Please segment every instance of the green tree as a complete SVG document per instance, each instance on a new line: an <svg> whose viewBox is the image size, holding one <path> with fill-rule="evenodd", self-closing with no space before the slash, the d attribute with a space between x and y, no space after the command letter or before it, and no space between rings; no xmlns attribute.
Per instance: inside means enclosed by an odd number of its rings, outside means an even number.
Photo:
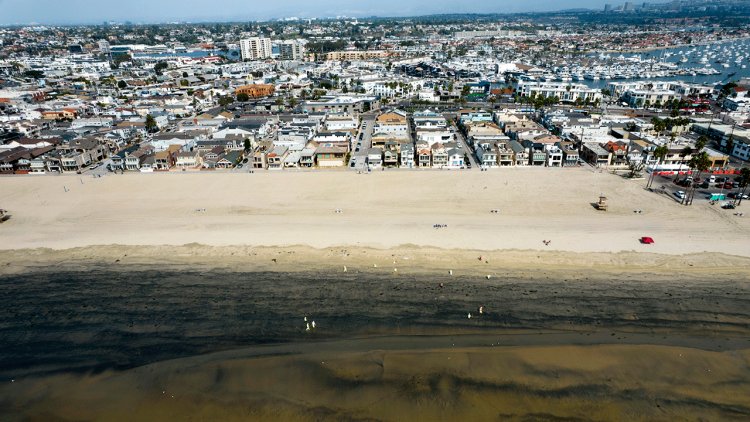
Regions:
<svg viewBox="0 0 750 422"><path fill-rule="evenodd" d="M695 147L693 150L691 147L691 153L695 154L694 155L690 160L695 159L697 153L698 153L702 152L705 147L706 144L708 139L704 136L700 136L696 141L695 143ZM685 179L686 181L688 176L688 175L686 172ZM692 162L688 162L689 166ZM696 163L698 162L694 162L694 164ZM690 147L685 147L688 148ZM691 167L694 168L696 167Z"/></svg>
<svg viewBox="0 0 750 422"><path fill-rule="evenodd" d="M252 146L251 142L249 138L246 138L244 141L244 151L247 152L251 150Z"/></svg>
<svg viewBox="0 0 750 422"><path fill-rule="evenodd" d="M237 101L241 102L245 102L249 101L249 95L246 93L238 93L236 99L237 97Z"/></svg>
<svg viewBox="0 0 750 422"><path fill-rule="evenodd" d="M679 155L682 159L676 175L674 181L678 181L680 173L682 169L682 167L686 157L691 154L692 154L693 150L691 146L686 146L680 151Z"/></svg>
<svg viewBox="0 0 750 422"><path fill-rule="evenodd" d="M168 68L168 64L165 62L159 62L154 65L154 70L157 75L162 75L164 70L166 70Z"/></svg>
<svg viewBox="0 0 750 422"><path fill-rule="evenodd" d="M232 98L229 96L223 96L219 98L218 103L220 106L225 107L229 105L233 102Z"/></svg>
<svg viewBox="0 0 750 422"><path fill-rule="evenodd" d="M37 79L41 79L45 76L43 71L37 70L28 70L23 73L24 77L28 78Z"/></svg>
<svg viewBox="0 0 750 422"><path fill-rule="evenodd" d="M123 80L119 80L121 81L118 81L117 85L119 89L123 89L127 88L128 84Z"/></svg>
<svg viewBox="0 0 750 422"><path fill-rule="evenodd" d="M668 153L669 149L663 145L655 149L653 154L657 161L656 165L652 169L651 175L649 180L647 184L647 188L650 188L652 186L656 171L660 163L661 164Z"/></svg>
<svg viewBox="0 0 750 422"><path fill-rule="evenodd" d="M695 147L698 152L703 151L703 150L707 144L708 140L708 138L702 135L696 140L695 145Z"/></svg>
<svg viewBox="0 0 750 422"><path fill-rule="evenodd" d="M158 130L158 126L155 120L152 115L148 114L146 117L145 126L146 130L150 133L154 133Z"/></svg>
<svg viewBox="0 0 750 422"><path fill-rule="evenodd" d="M644 164L642 163L637 162L633 161L628 164L628 169L629 167L630 172L628 176L629 178L633 178L640 177L641 173L644 168Z"/></svg>
<svg viewBox="0 0 750 422"><path fill-rule="evenodd" d="M740 171L740 175L737 180L741 191L736 200L738 206L741 205L744 196L747 192L747 189L750 184L750 168L744 166Z"/></svg>
<svg viewBox="0 0 750 422"><path fill-rule="evenodd" d="M666 126L664 120L661 119L657 117L653 117L651 120L654 130L655 131L657 135L659 135L665 130Z"/></svg>
<svg viewBox="0 0 750 422"><path fill-rule="evenodd" d="M687 195L683 199L684 205L691 205L694 197L698 182L702 173L708 170L711 165L711 161L706 151L702 151L692 157L688 164L691 169L698 172L698 177L694 177L690 184L690 188Z"/></svg>

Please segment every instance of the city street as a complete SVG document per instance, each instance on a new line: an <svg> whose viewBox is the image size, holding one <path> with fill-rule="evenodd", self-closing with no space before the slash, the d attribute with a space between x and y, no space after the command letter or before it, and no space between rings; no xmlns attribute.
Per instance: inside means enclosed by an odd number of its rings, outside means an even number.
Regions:
<svg viewBox="0 0 750 422"><path fill-rule="evenodd" d="M349 168L359 171L367 171L367 153L371 146L374 124L377 114L378 113L365 113L361 115L361 122L360 129L356 136L353 147L350 160L348 164Z"/></svg>
<svg viewBox="0 0 750 422"><path fill-rule="evenodd" d="M457 142L461 145L460 149L464 152L464 157L468 156L471 169L479 169L479 163L476 158L473 150L468 144L465 137L456 124L455 119L457 114L449 113L445 113L444 116L449 123L450 127L454 133L456 137Z"/></svg>

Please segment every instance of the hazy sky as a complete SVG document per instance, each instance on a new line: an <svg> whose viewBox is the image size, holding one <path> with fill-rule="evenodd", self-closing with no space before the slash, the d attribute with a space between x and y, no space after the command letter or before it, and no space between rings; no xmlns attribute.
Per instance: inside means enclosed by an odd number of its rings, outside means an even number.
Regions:
<svg viewBox="0 0 750 422"><path fill-rule="evenodd" d="M243 20L258 20L296 16L301 17L364 16L408 16L438 13L478 13L544 11L583 7L588 8L600 8L606 3L619 4L618 0L399 0L102 0L0 0L0 25L35 23L55 24L86 23L100 23L104 21L163 22L178 21Z"/></svg>

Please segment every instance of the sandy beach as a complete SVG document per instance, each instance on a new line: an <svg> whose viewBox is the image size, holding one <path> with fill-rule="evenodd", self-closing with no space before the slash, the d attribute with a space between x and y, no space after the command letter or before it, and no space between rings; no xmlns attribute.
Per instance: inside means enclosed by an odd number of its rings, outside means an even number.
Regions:
<svg viewBox="0 0 750 422"><path fill-rule="evenodd" d="M70 248L97 245L181 245L195 243L213 246L278 246L303 245L319 248L343 246L360 246L384 249L404 245L426 246L447 249L500 250L548 250L578 252L610 252L633 251L674 255L709 252L750 257L750 219L739 218L702 200L690 207L680 206L673 198L644 191L645 181L628 181L611 174L582 169L529 168L525 169L500 169L490 172L390 171L358 175L351 172L331 172L231 174L146 174L112 175L97 179L77 176L33 176L0 178L0 206L11 211L12 219L1 226L1 249ZM592 206L602 192L609 198L610 212L597 212ZM657 242L652 245L640 245L640 236L652 236ZM435 229L434 224L445 224L447 228ZM548 247L542 240L552 240Z"/></svg>
<svg viewBox="0 0 750 422"><path fill-rule="evenodd" d="M0 207L10 210L12 218L0 226L0 332L0 414L11 420L489 420L744 420L750 415L750 250L748 221L702 201L685 208L668 196L643 190L645 183L584 169L512 169L487 172L386 172L364 175L347 172L226 174L141 174L98 178L58 176L0 178ZM599 212L591 206L602 192L609 198L610 212ZM306 331L302 318L308 314L319 322L317 330ZM638 238L648 235L657 243L641 245Z"/></svg>

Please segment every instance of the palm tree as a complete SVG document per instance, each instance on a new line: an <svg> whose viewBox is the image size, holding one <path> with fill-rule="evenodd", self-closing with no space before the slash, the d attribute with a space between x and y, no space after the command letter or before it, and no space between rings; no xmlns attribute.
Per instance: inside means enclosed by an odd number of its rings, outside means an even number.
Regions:
<svg viewBox="0 0 750 422"><path fill-rule="evenodd" d="M738 179L739 187L742 188L741 193L737 196L738 200L736 200L737 206L741 205L742 199L744 195L745 195L747 191L748 185L750 185L750 168L744 166L740 171L740 176Z"/></svg>
<svg viewBox="0 0 750 422"><path fill-rule="evenodd" d="M652 185L655 177L656 169L660 163L661 164L668 153L668 148L663 145L658 147L654 150L653 155L657 160L657 165L652 168L651 176L647 184L647 188L650 188Z"/></svg>
<svg viewBox="0 0 750 422"><path fill-rule="evenodd" d="M704 150L698 154L693 156L689 162L689 166L693 169L697 170L699 175L708 170L711 165L711 161L708 155ZM697 186L698 178L694 178L691 182L690 187L688 194L683 200L684 205L691 205L694 197L696 188Z"/></svg>
<svg viewBox="0 0 750 422"><path fill-rule="evenodd" d="M653 117L651 120L652 125L654 130L657 134L657 135L661 134L664 130L665 128L665 124L663 120L657 117Z"/></svg>
<svg viewBox="0 0 750 422"><path fill-rule="evenodd" d="M683 159L680 161L680 165L677 173L674 180L676 182L679 178L680 173L684 162L685 157L691 154L692 154L693 150L690 146L685 146L678 155Z"/></svg>
<svg viewBox="0 0 750 422"><path fill-rule="evenodd" d="M706 145L709 139L702 135L697 139L698 140L694 143L697 151L702 151L703 149Z"/></svg>
<svg viewBox="0 0 750 422"><path fill-rule="evenodd" d="M696 140L695 145L695 149L690 152L694 153L698 153L702 152L708 140L705 136L701 136ZM684 180L687 180L688 174L686 173ZM691 158L695 158L695 155L694 157ZM692 172L689 173L692 174Z"/></svg>

